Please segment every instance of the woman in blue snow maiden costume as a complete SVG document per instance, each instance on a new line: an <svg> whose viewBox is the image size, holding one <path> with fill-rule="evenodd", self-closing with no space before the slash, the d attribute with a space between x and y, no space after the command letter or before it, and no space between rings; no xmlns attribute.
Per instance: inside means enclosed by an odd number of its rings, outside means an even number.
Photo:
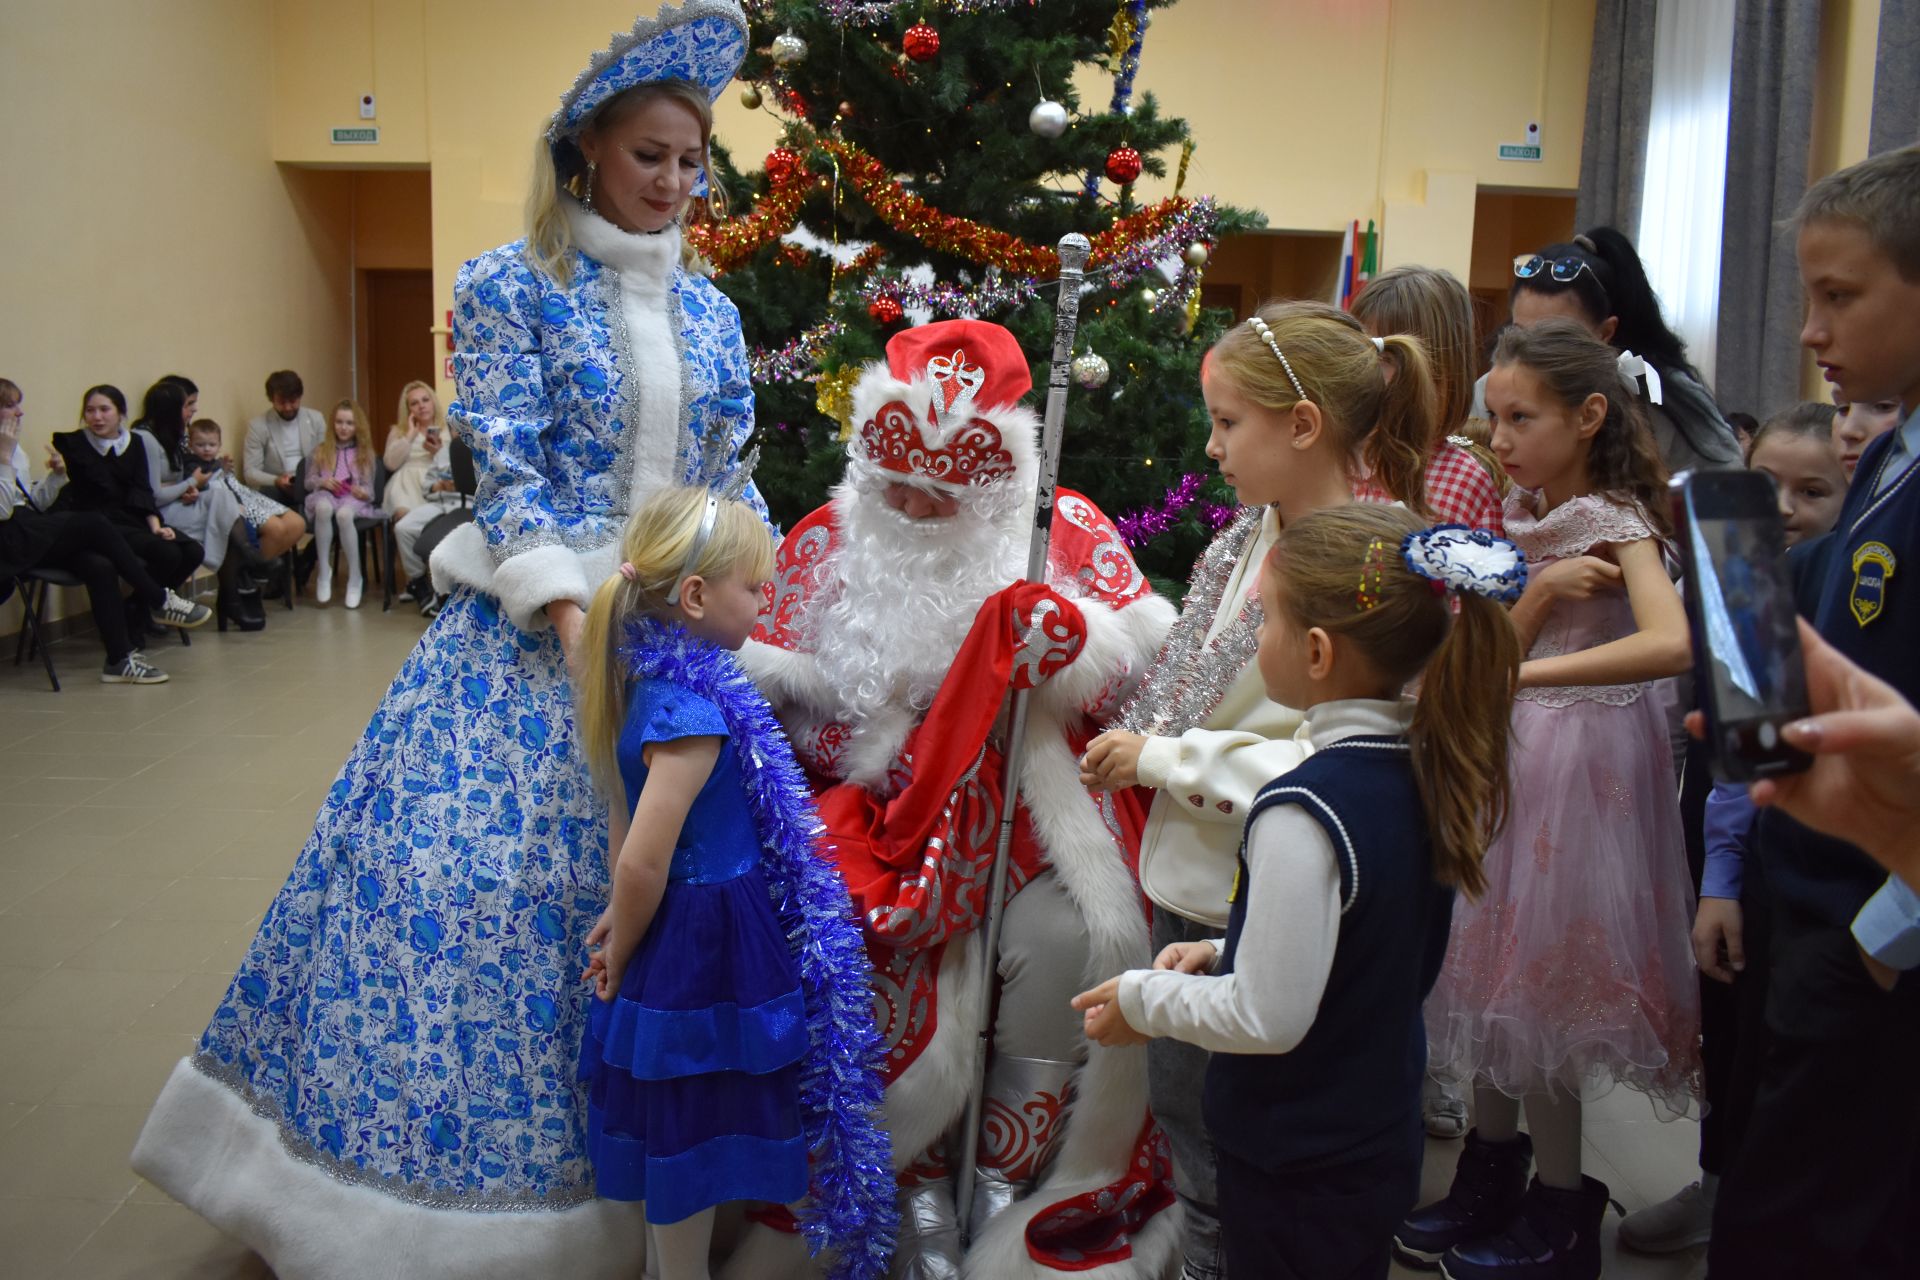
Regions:
<svg viewBox="0 0 1920 1280"><path fill-rule="evenodd" d="M596 994L581 1050L580 1076L589 1086L588 1135L600 1195L644 1204L658 1280L707 1280L715 1207L732 1201L799 1202L801 1225L841 1278L884 1276L897 1225L889 1144L878 1127L884 1051L873 1018L865 944L839 873L815 849L821 827L807 782L767 703L733 657L754 628L773 560L773 542L759 514L720 493L677 487L649 498L629 525L619 572L598 589L588 614L578 675L579 737L610 809L611 900L588 940L594 953L585 973Z"/></svg>
<svg viewBox="0 0 1920 1280"><path fill-rule="evenodd" d="M717 482L751 429L751 385L737 311L707 280L684 269L678 216L705 188L712 106L747 49L747 25L737 3L693 0L620 34L564 96L540 147L527 237L468 262L456 282L454 430L472 446L480 479L474 521L435 550L432 573L452 598L403 667L320 809L317 823L193 1056L174 1069L133 1152L135 1169L262 1255L283 1280L346 1277L634 1277L644 1250L644 1221L636 1206L595 1198L577 1059L591 997L579 979L586 937L607 900L606 823L575 728L566 664L594 587L615 571L625 519L645 495L671 484Z"/></svg>

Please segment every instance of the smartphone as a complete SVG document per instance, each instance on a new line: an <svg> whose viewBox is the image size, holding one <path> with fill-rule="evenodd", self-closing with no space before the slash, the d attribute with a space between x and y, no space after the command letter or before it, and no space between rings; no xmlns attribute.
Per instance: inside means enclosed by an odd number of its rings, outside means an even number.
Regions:
<svg viewBox="0 0 1920 1280"><path fill-rule="evenodd" d="M1705 715L1714 776L1720 782L1744 782L1808 769L1812 758L1784 742L1781 728L1810 714L1793 591L1786 558L1785 534L1772 479L1756 471L1709 470L1683 473L1671 482L1674 515L1684 559L1684 589L1692 641L1695 695Z"/></svg>

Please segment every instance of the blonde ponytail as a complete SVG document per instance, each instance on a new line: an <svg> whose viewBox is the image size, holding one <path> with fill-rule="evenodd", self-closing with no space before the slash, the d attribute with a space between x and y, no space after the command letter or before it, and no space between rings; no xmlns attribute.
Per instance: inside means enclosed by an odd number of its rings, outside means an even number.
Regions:
<svg viewBox="0 0 1920 1280"><path fill-rule="evenodd" d="M674 617L667 600L680 580L711 494L704 488L670 487L650 496L633 514L622 536L620 553L633 578L616 572L597 588L586 614L575 675L576 724L596 787L611 802L623 795L615 751L629 705L626 669L620 654L629 621L641 616ZM737 500L719 500L712 533L689 572L711 581L738 571L757 581L771 573L774 551L771 533L754 509Z"/></svg>

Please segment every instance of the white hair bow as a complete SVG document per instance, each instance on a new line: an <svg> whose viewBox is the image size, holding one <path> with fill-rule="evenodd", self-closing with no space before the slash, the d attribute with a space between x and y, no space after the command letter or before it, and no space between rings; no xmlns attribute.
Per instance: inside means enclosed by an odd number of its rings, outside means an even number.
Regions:
<svg viewBox="0 0 1920 1280"><path fill-rule="evenodd" d="M1644 381L1649 399L1655 405L1663 404L1663 390L1660 376L1656 368L1642 357L1628 350L1622 350L1617 359L1617 367L1622 377L1630 382L1637 378Z"/></svg>

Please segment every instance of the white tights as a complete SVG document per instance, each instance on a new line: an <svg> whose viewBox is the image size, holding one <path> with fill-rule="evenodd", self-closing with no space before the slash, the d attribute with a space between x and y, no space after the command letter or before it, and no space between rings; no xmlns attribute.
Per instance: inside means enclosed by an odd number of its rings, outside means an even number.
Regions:
<svg viewBox="0 0 1920 1280"><path fill-rule="evenodd" d="M1538 1178L1544 1185L1564 1190L1578 1190L1582 1185L1581 1129L1582 1109L1579 1099L1560 1092L1527 1095L1524 1104ZM1474 1092L1474 1122L1480 1138L1493 1142L1511 1141L1517 1134L1522 1103L1487 1085L1476 1085Z"/></svg>
<svg viewBox="0 0 1920 1280"><path fill-rule="evenodd" d="M349 585L362 583L362 571L359 543L354 524L355 516L351 509L336 506L331 496L323 493L316 497L314 527L318 572L330 574L330 555L337 525L343 557L347 563Z"/></svg>

